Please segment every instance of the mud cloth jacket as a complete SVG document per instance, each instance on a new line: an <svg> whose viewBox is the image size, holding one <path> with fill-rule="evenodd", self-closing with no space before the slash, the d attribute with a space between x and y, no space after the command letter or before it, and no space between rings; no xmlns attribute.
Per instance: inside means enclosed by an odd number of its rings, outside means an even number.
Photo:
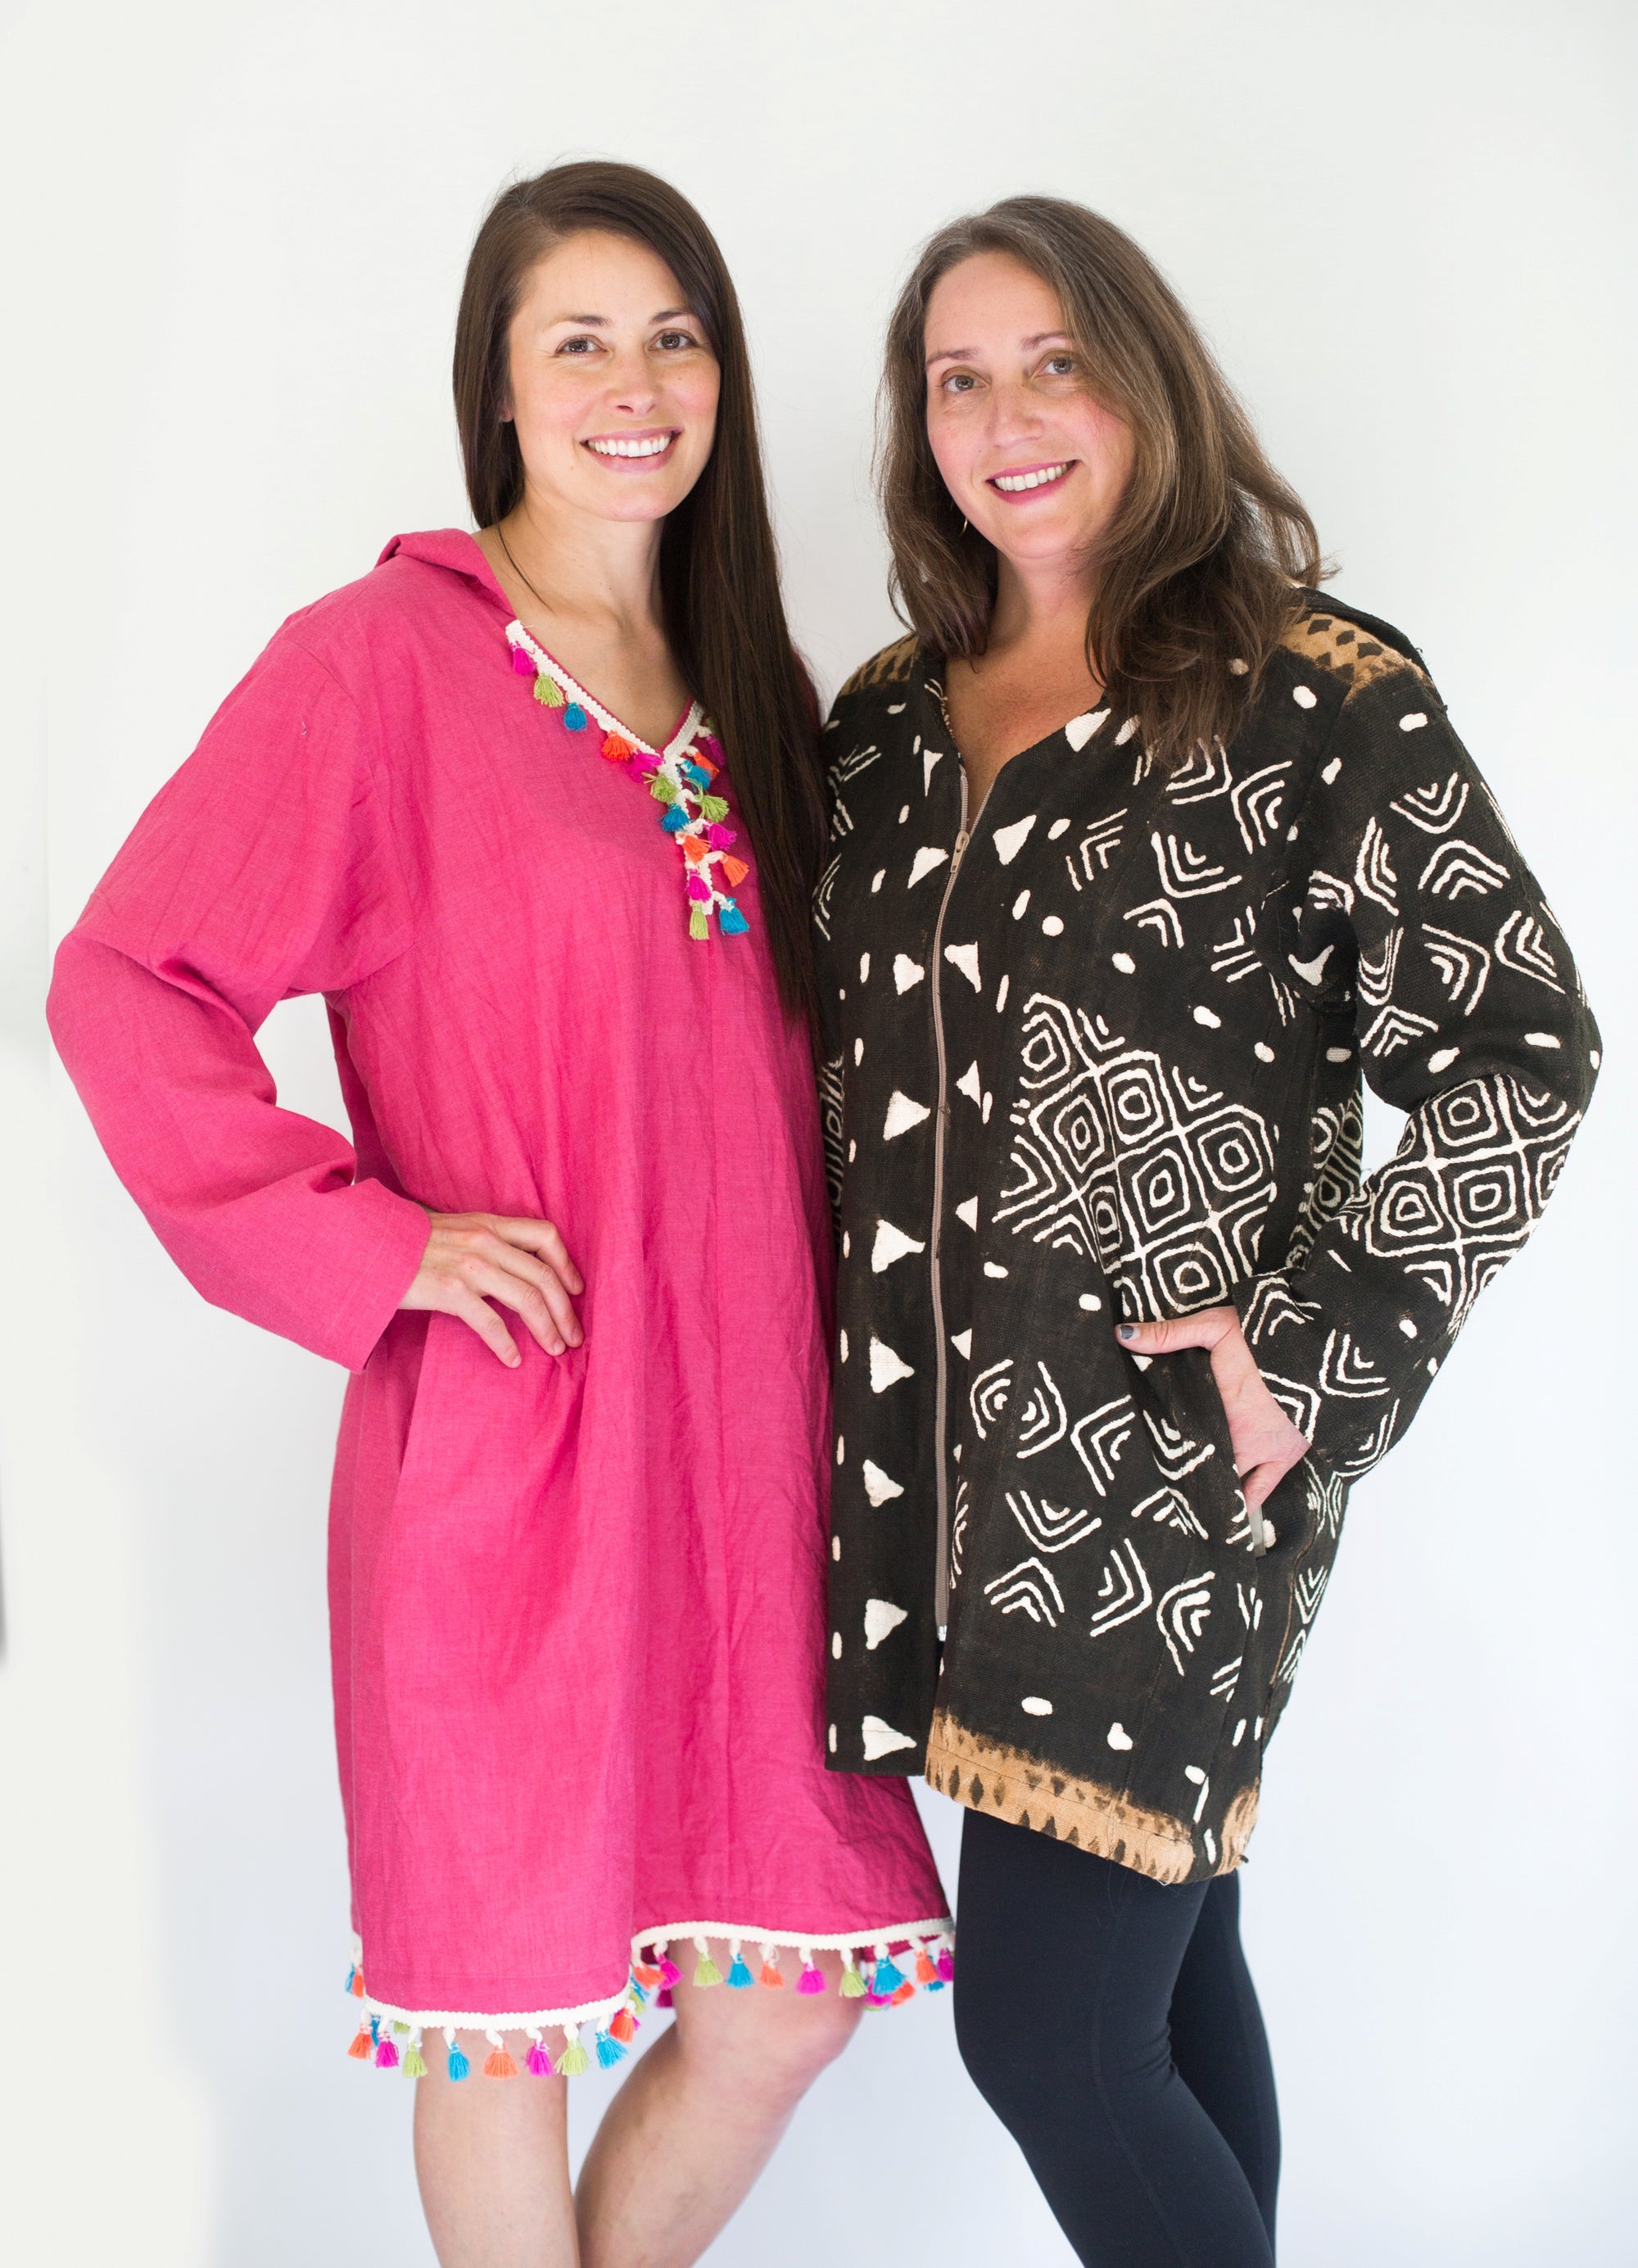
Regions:
<svg viewBox="0 0 1638 2268"><path fill-rule="evenodd" d="M1348 1489L1406 1430L1478 1293L1525 1240L1548 1197L1595 1079L1599 1041L1561 933L1414 650L1398 631L1311 593L1230 747L1165 770L1116 708L1089 712L1006 764L970 832L965 778L943 711L938 662L908 640L885 651L845 685L833 713L834 854L815 900L826 1023L824 1099L841 1250L831 1579L830 1761L846 1771L925 1771L950 1796L1179 1883L1235 1867L1254 1825L1262 1751L1289 1693L1337 1550ZM1256 1520L1248 1520L1206 1352L1144 1361L1120 1348L1115 1322L1177 1316L1232 1300L1270 1388L1312 1445ZM1408 1118L1397 1157L1361 1185L1362 1078Z"/></svg>

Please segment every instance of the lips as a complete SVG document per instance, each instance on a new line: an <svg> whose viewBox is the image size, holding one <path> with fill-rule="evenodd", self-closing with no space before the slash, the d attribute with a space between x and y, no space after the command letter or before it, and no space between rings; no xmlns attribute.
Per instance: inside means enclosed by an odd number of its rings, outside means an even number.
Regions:
<svg viewBox="0 0 1638 2268"><path fill-rule="evenodd" d="M606 435L590 438L582 445L605 463L640 466L650 466L666 457L679 435L675 428L662 431L628 435Z"/></svg>
<svg viewBox="0 0 1638 2268"><path fill-rule="evenodd" d="M990 477L988 484L1004 496L1011 497L1033 494L1061 482L1076 460L1068 460L1017 468Z"/></svg>

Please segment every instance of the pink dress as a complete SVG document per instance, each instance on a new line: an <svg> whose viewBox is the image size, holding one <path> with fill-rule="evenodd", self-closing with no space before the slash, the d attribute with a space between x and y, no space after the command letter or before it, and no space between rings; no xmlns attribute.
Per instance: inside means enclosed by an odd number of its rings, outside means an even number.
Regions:
<svg viewBox="0 0 1638 2268"><path fill-rule="evenodd" d="M825 1771L822 1708L831 1248L809 1043L781 1013L744 837L735 845L697 709L660 753L621 729L523 636L475 541L452 530L395 539L372 573L290 619L143 816L59 953L50 1011L55 1038L119 1174L204 1297L349 1368L332 1501L330 1582L335 1710L363 2007L354 2051L418 2071L421 2027L560 2028L559 2067L584 2068L583 2023L609 2061L647 1995L676 1977L662 1948L716 1936L746 1940L733 1983L780 1957L841 1948L844 1989L894 1998L902 1971L870 1957L907 1947L923 1983L944 1963L946 1904L907 1786ZM584 1277L584 1345L554 1361L518 1325L522 1368L510 1372L455 1318L396 1311L427 1238L425 1207L552 1219ZM352 1139L279 1108L253 1035L278 1000L318 990L327 998Z"/></svg>

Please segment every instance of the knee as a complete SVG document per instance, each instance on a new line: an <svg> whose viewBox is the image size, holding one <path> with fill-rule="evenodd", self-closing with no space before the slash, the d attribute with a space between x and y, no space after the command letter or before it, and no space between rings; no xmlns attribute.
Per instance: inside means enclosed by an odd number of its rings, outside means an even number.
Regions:
<svg viewBox="0 0 1638 2268"><path fill-rule="evenodd" d="M749 2095L761 2102L793 2105L828 2065L836 2059L855 2036L863 2003L841 1999L835 1992L797 1998L788 1992L758 1992L729 2002L714 1994L709 2019L679 2025L679 2046L694 2067L708 2066L713 2087Z"/></svg>
<svg viewBox="0 0 1638 2268"><path fill-rule="evenodd" d="M1039 2055L1025 2038L1026 2026L1019 2008L987 1996L959 1981L955 1989L954 2016L958 2051L969 2077L989 2106L1016 2136L1034 2122L1042 2080Z"/></svg>

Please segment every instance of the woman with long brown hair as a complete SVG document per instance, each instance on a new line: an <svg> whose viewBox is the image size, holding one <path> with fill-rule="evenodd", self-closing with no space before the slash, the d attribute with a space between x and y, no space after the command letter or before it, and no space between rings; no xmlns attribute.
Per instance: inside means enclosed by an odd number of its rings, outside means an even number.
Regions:
<svg viewBox="0 0 1638 2268"><path fill-rule="evenodd" d="M907 1788L826 1778L819 1756L830 1251L812 1059L809 902L825 828L815 709L780 602L742 325L721 254L694 208L648 173L578 163L507 190L476 239L459 317L454 385L476 537L453 529L394 539L371 575L290 617L137 827L58 956L52 1028L118 1171L204 1296L348 1366L330 1565L337 1730L353 1888L357 2058L416 2077L415 2151L430 2226L444 2268L662 2268L693 2261L737 2205L812 2075L846 2043L858 2014L948 1975L944 1899ZM352 1140L279 1108L253 1035L280 998L316 990L328 1004ZM676 2018L609 2110L571 2198L562 2080L622 2057L645 2009L676 1989ZM248 2014L279 2003L270 1977L237 1981Z"/></svg>
<svg viewBox="0 0 1638 2268"><path fill-rule="evenodd" d="M1021 196L941 231L922 253L889 327L881 475L898 602L913 631L845 685L831 721L834 854L817 893L826 1108L841 1246L828 1751L841 1771L916 1771L964 1806L957 2030L968 2070L1018 2139L1080 2257L1145 2268L1267 2268L1280 2146L1272 2067L1238 1933L1238 1873L1256 1816L1263 1750L1284 1705L1335 1556L1348 1489L1403 1433L1477 1295L1534 1226L1593 1086L1599 1044L1563 939L1414 649L1396 630L1320 595L1317 539L1172 292L1128 237L1078 205ZM1408 1118L1397 1158L1361 1182L1361 1077Z"/></svg>

